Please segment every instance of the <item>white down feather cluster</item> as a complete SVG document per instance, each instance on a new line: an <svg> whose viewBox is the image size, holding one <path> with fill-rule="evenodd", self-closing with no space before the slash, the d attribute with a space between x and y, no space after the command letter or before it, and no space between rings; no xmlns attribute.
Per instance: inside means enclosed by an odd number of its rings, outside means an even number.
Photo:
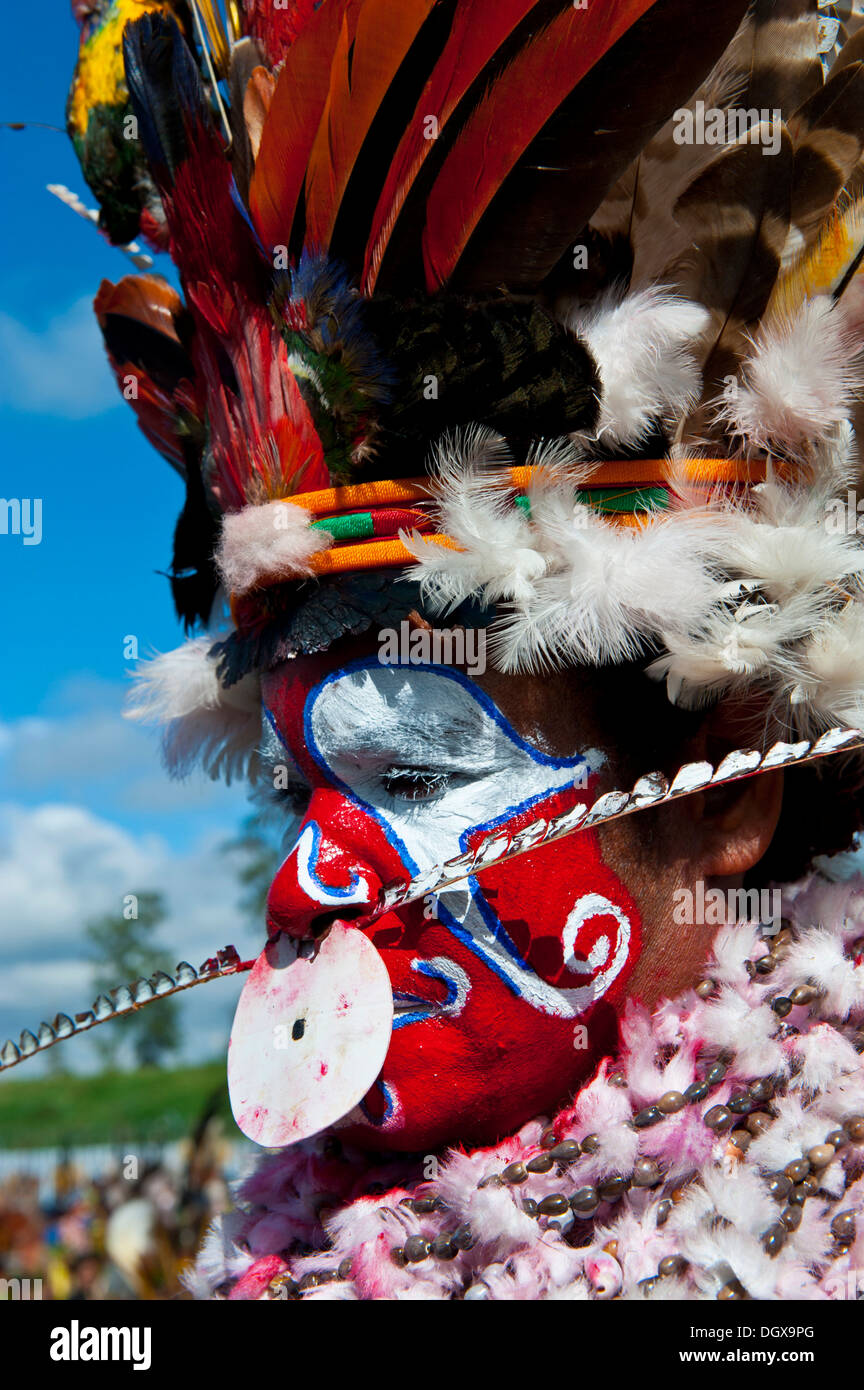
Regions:
<svg viewBox="0 0 864 1390"><path fill-rule="evenodd" d="M529 490L530 518L507 502L506 446L500 438L477 428L439 443L432 470L442 529L463 548L459 554L414 536L402 536L417 561L411 572L431 605L446 614L471 594L503 607L489 634L493 659L505 670L541 671L581 663L595 665L655 652L649 674L665 681L672 701L691 706L756 686L773 696L776 715L804 735L831 724L864 725L864 545L847 498L858 474L857 450L850 418L858 384L849 326L825 301L806 301L797 314L778 319L754 342L739 385L716 404L746 455L769 452L768 479L739 503L719 494L696 502L675 485L675 462L668 464L675 504L640 528L619 527L574 501L574 492L591 480L584 437L539 446L529 461L541 465ZM652 289L571 322L587 340L598 363L603 396L598 433L605 444L636 445L652 426L686 410L699 393L699 374L692 355L704 326L702 311Z"/></svg>
<svg viewBox="0 0 864 1390"><path fill-rule="evenodd" d="M212 779L222 777L226 782L247 775L261 735L261 703L258 675L249 675L227 689L222 685L217 672L218 662L209 655L215 638L212 634L191 639L179 647L140 664L125 717L138 721L161 724L163 760L172 777L184 777L199 763Z"/></svg>

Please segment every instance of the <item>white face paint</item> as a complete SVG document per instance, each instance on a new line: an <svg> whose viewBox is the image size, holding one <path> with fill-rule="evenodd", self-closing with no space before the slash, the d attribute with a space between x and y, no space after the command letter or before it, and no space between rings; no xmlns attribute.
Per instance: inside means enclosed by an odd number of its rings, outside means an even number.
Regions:
<svg viewBox="0 0 864 1390"><path fill-rule="evenodd" d="M457 844L464 849L472 832L489 829L555 792L569 787L600 767L604 758L595 749L567 760L546 755L522 740L484 693L458 672L444 668L408 671L367 661L333 674L310 692L305 708L305 736L310 753L330 778L374 816L412 874L424 870L452 855ZM485 914L479 883L471 879L467 888L446 891L437 901L437 916L521 996L542 1012L573 1018L598 996L597 983L557 989L525 965L500 923ZM312 855L315 827L306 824L303 861L304 889L324 904L332 901L317 881ZM599 912L599 904L579 899L571 914L573 925L564 954L571 959L580 925ZM622 966L628 952L624 942L604 973L603 993ZM459 1000L459 985L451 973L457 966L441 957L438 964L457 992L451 1003ZM338 902L362 901L359 885L353 885L338 898ZM418 768L423 775L423 799L416 797ZM619 908L606 906L626 929ZM489 807L502 808L490 822ZM401 770L407 794L399 794Z"/></svg>

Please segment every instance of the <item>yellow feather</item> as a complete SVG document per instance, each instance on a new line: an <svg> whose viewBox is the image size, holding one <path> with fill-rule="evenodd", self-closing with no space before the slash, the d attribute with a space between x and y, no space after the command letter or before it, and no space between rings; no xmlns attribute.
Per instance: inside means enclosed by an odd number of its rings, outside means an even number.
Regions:
<svg viewBox="0 0 864 1390"><path fill-rule="evenodd" d="M847 206L844 210L835 210L825 223L815 243L778 276L764 319L769 319L777 315L794 313L805 300L833 292L842 279L848 267L864 243L864 197Z"/></svg>

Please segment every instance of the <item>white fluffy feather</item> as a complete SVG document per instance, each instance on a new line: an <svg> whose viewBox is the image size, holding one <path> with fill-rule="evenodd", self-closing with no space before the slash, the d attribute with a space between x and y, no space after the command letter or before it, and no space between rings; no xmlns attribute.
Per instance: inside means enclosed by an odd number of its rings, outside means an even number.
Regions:
<svg viewBox="0 0 864 1390"><path fill-rule="evenodd" d="M224 517L220 542L216 554L216 562L226 589L229 593L243 594L261 584L311 573L309 562L312 555L328 547L333 539L331 534L321 529L310 530L310 515L304 508L292 503L273 501L257 506L250 506Z"/></svg>
<svg viewBox="0 0 864 1390"><path fill-rule="evenodd" d="M718 417L723 426L753 450L772 452L804 462L812 457L813 450L834 427L847 420L857 391L861 385L861 372L855 358L861 346L827 295L805 301L793 316L778 312L760 326L744 368L743 381L729 380L718 408Z"/></svg>
<svg viewBox="0 0 864 1390"><path fill-rule="evenodd" d="M602 389L595 437L606 445L639 443L658 421L670 425L689 410L698 398L702 376L693 348L708 326L709 314L703 306L686 301L653 285L617 300L609 293L589 307L576 307L562 314L564 325L586 342L598 366Z"/></svg>
<svg viewBox="0 0 864 1390"><path fill-rule="evenodd" d="M250 675L227 689L219 681L216 663L208 654L213 644L212 635L189 640L180 647L140 664L126 710L126 718L163 725L163 759L172 776L184 777L199 761L211 778L224 777L229 783L233 777L246 775L261 733L261 709L258 676Z"/></svg>

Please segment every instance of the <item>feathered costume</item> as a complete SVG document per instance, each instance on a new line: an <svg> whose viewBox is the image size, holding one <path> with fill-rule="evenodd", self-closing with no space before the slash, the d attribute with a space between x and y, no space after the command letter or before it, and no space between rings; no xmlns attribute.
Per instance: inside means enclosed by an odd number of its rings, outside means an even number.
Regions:
<svg viewBox="0 0 864 1390"><path fill-rule="evenodd" d="M95 303L111 363L149 439L187 481L175 537L171 585L180 617L211 632L154 661L140 681L136 712L165 722L168 763L182 773L199 757L213 775L246 771L260 732L259 673L416 610L486 623L495 663L512 672L645 658L673 701L692 706L756 692L770 708L773 737L864 725L864 553L856 508L864 327L864 45L855 7L818 6L814 0L588 0L299 0L285 7L229 0L226 25L215 3L76 3L84 25L69 124L112 239L141 234L173 256L183 294L153 274L103 284ZM860 905L832 903L826 919L806 890L797 929L778 948L770 1008L756 973L757 939L719 938L713 990L626 1020L624 1050L541 1137L536 1124L494 1150L450 1158L435 1181L343 1164L315 1142L266 1161L240 1194L248 1209L201 1258L200 1292L352 1297L815 1296L856 1262L854 1213L861 1210ZM322 1187L345 1205L325 1217L313 1200ZM384 1197L363 1196L370 1181L396 1187ZM327 1253L299 1259L295 1242L322 1249Z"/></svg>

